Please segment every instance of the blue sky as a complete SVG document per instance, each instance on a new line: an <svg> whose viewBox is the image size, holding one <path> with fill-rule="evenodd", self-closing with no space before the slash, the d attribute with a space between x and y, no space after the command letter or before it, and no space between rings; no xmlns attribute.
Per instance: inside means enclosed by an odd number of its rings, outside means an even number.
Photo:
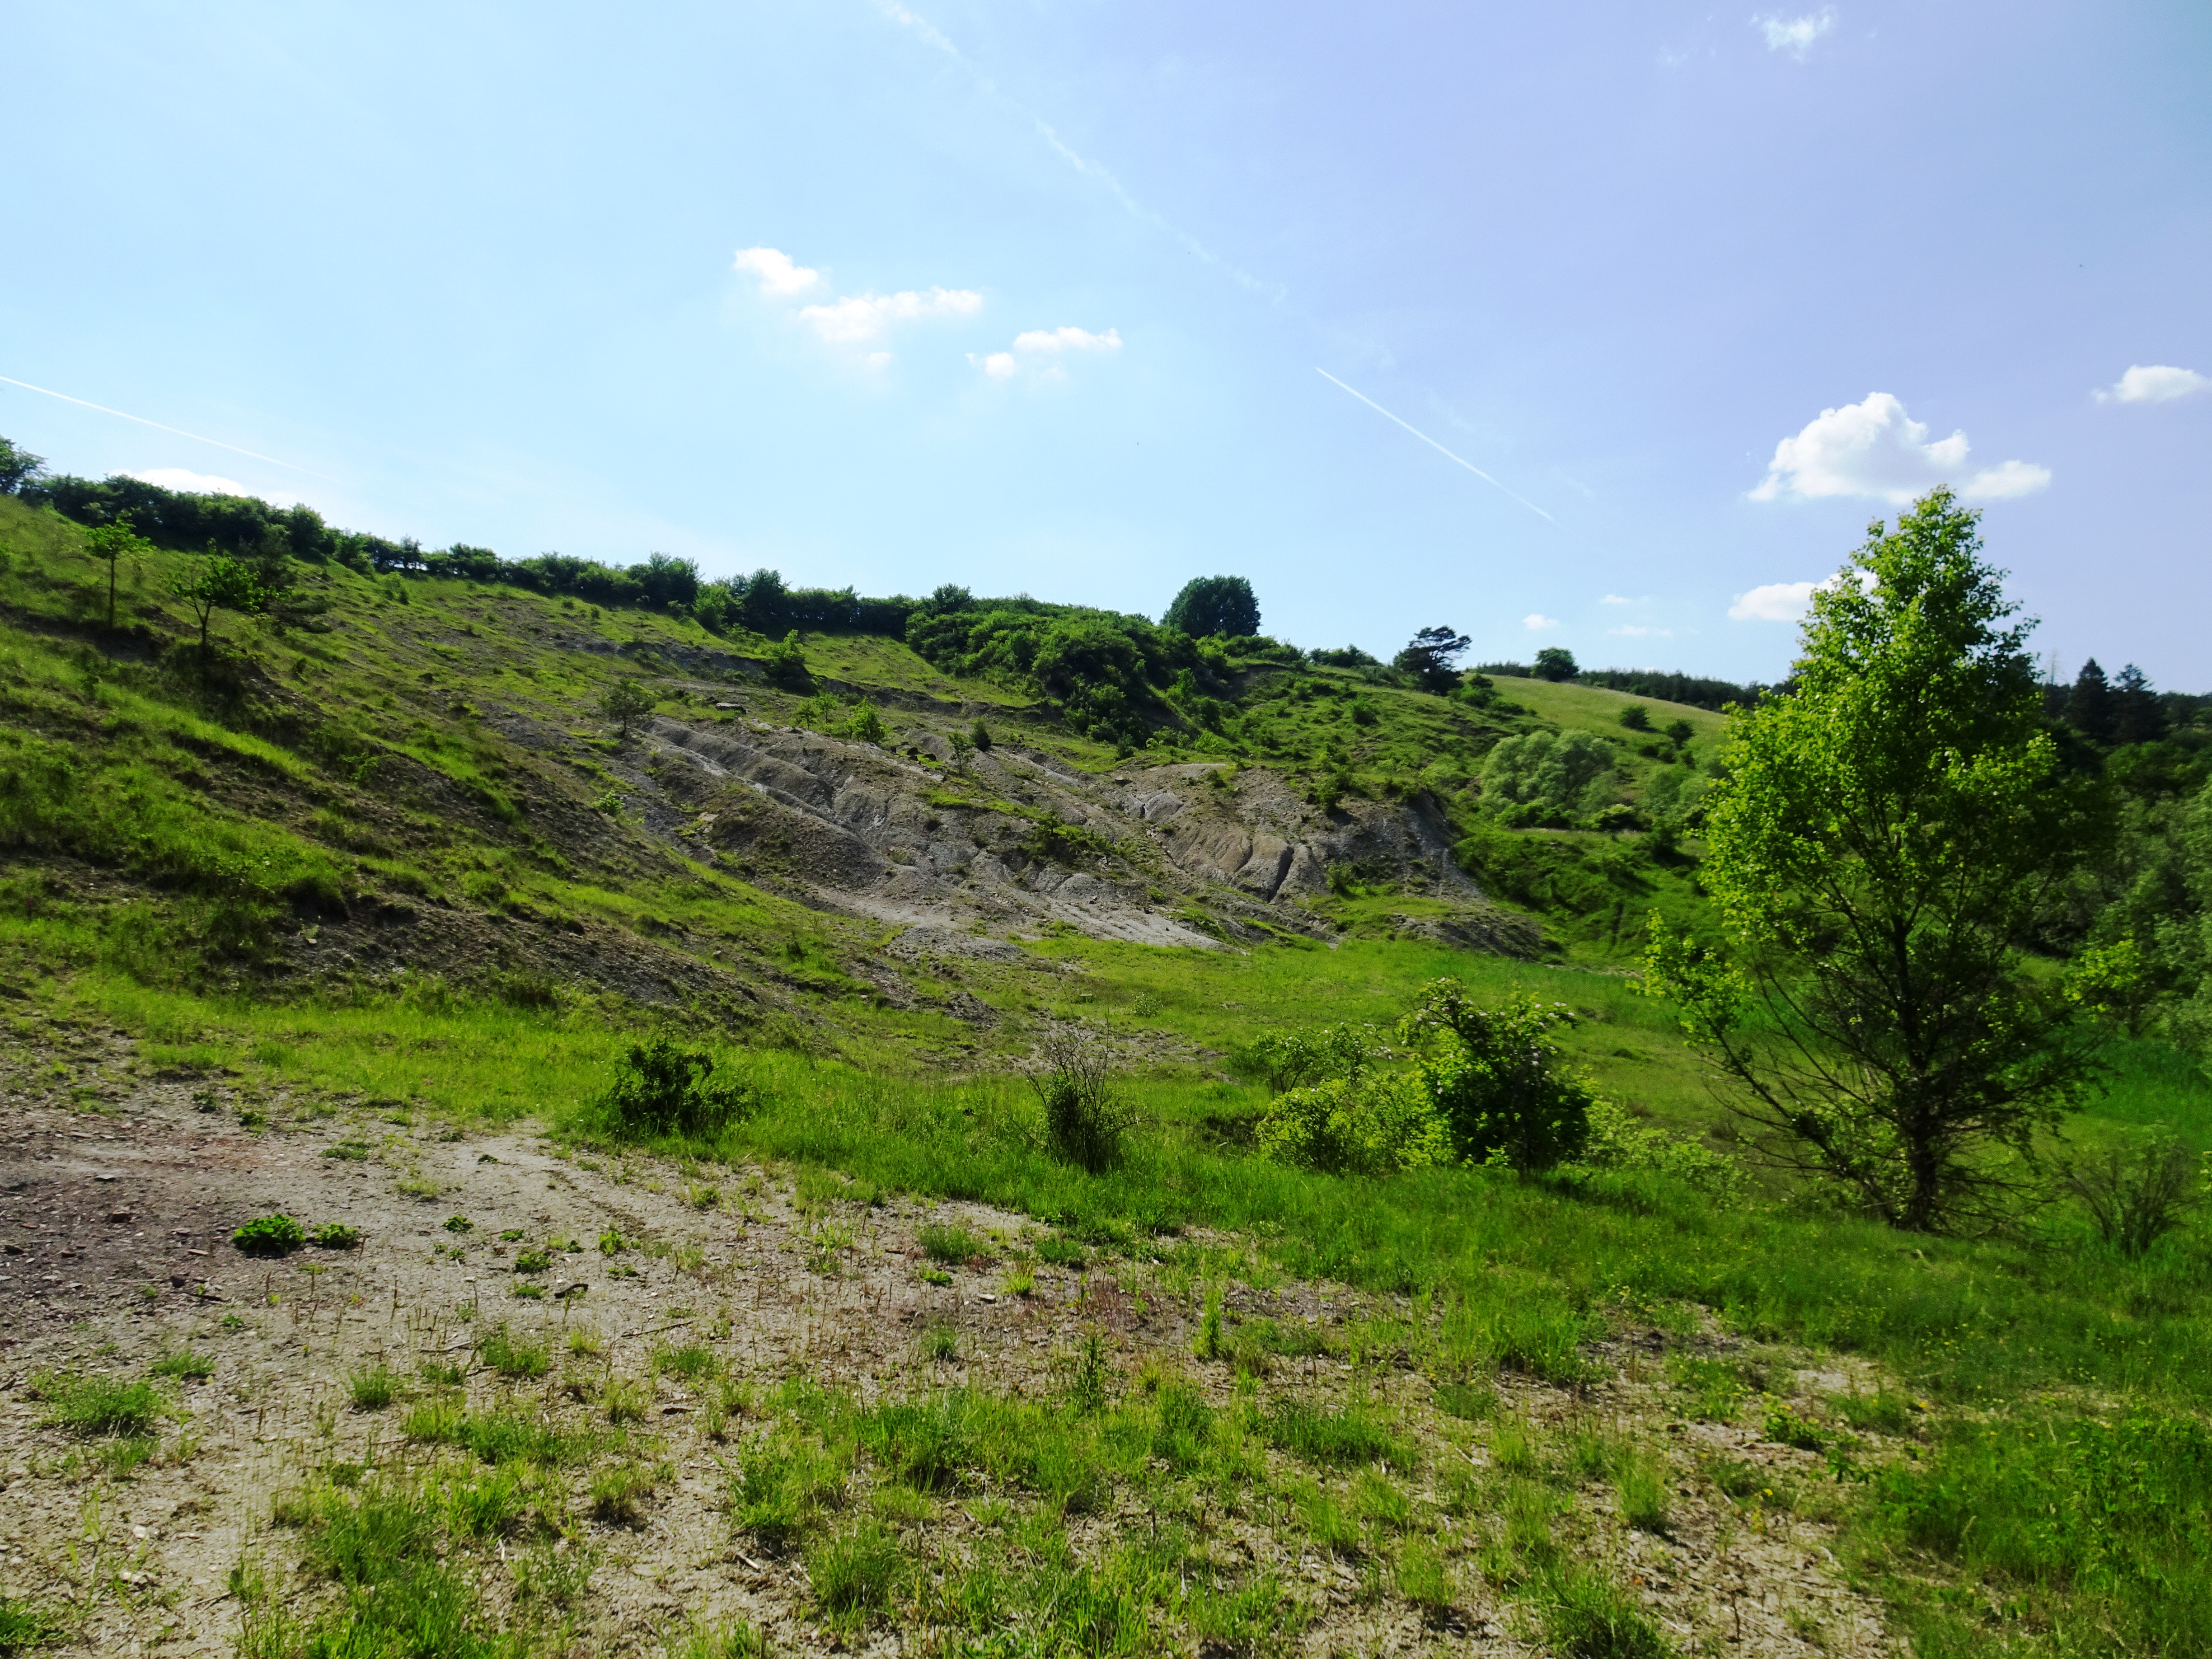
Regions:
<svg viewBox="0 0 2212 1659"><path fill-rule="evenodd" d="M1582 660L1768 678L1786 667L1796 605L1894 501L1942 477L1986 504L1989 545L2063 663L2138 661L2160 685L2212 690L2212 12L2199 4L1346 6L846 0L727 6L17 4L10 9L9 257L0 260L0 374L235 447L227 450L0 382L0 430L75 472L191 473L311 503L349 528L628 562L665 549L719 574L773 564L791 580L919 592L945 580L1157 613L1190 574L1245 573L1279 636L1391 652L1421 625L1455 624L1490 659L1564 644Z"/></svg>

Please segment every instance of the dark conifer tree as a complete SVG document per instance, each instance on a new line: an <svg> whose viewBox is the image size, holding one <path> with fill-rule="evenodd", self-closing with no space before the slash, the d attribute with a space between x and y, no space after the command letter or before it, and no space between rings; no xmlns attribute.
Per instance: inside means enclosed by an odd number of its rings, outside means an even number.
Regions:
<svg viewBox="0 0 2212 1659"><path fill-rule="evenodd" d="M2066 707L2066 720L2085 737L2100 743L2110 742L2112 735L2114 715L2112 694L2105 672L2093 657L2085 664L2068 698Z"/></svg>
<svg viewBox="0 0 2212 1659"><path fill-rule="evenodd" d="M2166 723L2161 702L2139 668L2130 663L2117 676L2111 690L2112 738L2117 744L2154 743L2165 736Z"/></svg>

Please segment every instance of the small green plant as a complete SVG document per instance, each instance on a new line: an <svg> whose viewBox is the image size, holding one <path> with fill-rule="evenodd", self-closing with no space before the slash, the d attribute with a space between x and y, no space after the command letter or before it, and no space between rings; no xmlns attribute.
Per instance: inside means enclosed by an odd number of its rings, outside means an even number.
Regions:
<svg viewBox="0 0 2212 1659"><path fill-rule="evenodd" d="M359 1248L364 1236L356 1229L345 1224L330 1223L316 1228L309 1236L311 1242L319 1248L331 1249L349 1250Z"/></svg>
<svg viewBox="0 0 2212 1659"><path fill-rule="evenodd" d="M940 1288L951 1286L954 1282L952 1275L942 1269L932 1267L925 1267L920 1270L918 1276L923 1282Z"/></svg>
<svg viewBox="0 0 2212 1659"><path fill-rule="evenodd" d="M1835 1437L1796 1412L1785 1403L1771 1402L1763 1419L1762 1436L1768 1441L1812 1452L1825 1452L1834 1442Z"/></svg>
<svg viewBox="0 0 2212 1659"><path fill-rule="evenodd" d="M356 1139L348 1139L339 1141L324 1149L319 1156L327 1159L350 1161L362 1161L370 1158L372 1150L366 1141Z"/></svg>
<svg viewBox="0 0 2212 1659"><path fill-rule="evenodd" d="M1042 1261L1071 1271L1080 1272L1086 1266L1086 1256L1083 1247L1077 1242L1060 1235L1051 1235L1038 1242L1036 1251Z"/></svg>
<svg viewBox="0 0 2212 1659"><path fill-rule="evenodd" d="M267 1127L269 1120L265 1113L255 1109L248 1108L240 1110L237 1115L236 1120L240 1127L251 1132L258 1132Z"/></svg>
<svg viewBox="0 0 2212 1659"><path fill-rule="evenodd" d="M934 1362L947 1362L957 1358L958 1350L958 1333L956 1326L946 1321L935 1321L926 1326L921 1334L921 1346L926 1357Z"/></svg>
<svg viewBox="0 0 2212 1659"><path fill-rule="evenodd" d="M513 1271L517 1273L537 1273L545 1272L552 1264L554 1258L551 1251L543 1248L531 1248L518 1251L514 1261Z"/></svg>
<svg viewBox="0 0 2212 1659"><path fill-rule="evenodd" d="M751 1115L761 1103L756 1092L737 1078L716 1078L714 1058L702 1051L685 1050L664 1034L630 1046L611 1085L591 1107L586 1115L601 1132L620 1139L711 1139Z"/></svg>
<svg viewBox="0 0 2212 1659"><path fill-rule="evenodd" d="M226 1313L219 1322L219 1328L226 1333L234 1334L246 1328L246 1322L240 1316L234 1313Z"/></svg>
<svg viewBox="0 0 2212 1659"><path fill-rule="evenodd" d="M511 1243L520 1241L526 1236L524 1230L518 1228L504 1230L496 1235L501 1242Z"/></svg>
<svg viewBox="0 0 2212 1659"><path fill-rule="evenodd" d="M428 1384L439 1387L457 1387L465 1382L468 1370L465 1365L456 1363L433 1360L422 1362L418 1368L418 1373Z"/></svg>
<svg viewBox="0 0 2212 1659"><path fill-rule="evenodd" d="M857 1622L886 1608L902 1562L895 1534L878 1520L863 1519L827 1538L806 1553L807 1575L821 1607L836 1620Z"/></svg>
<svg viewBox="0 0 2212 1659"><path fill-rule="evenodd" d="M1221 1357L1224 1350L1222 1296L1219 1286L1216 1285L1207 1288L1200 1323L1194 1341L1194 1352L1200 1358L1212 1359Z"/></svg>
<svg viewBox="0 0 2212 1659"><path fill-rule="evenodd" d="M544 1376L550 1368L550 1357L544 1346L516 1340L504 1323L486 1333L477 1345L481 1358L501 1376L512 1379L532 1379Z"/></svg>
<svg viewBox="0 0 2212 1659"><path fill-rule="evenodd" d="M300 1222L281 1212L256 1218L238 1228L232 1236L234 1247L246 1255L279 1258L301 1248L307 1241L306 1231Z"/></svg>
<svg viewBox="0 0 2212 1659"><path fill-rule="evenodd" d="M1110 1364L1107 1340L1103 1332L1094 1328L1087 1333L1062 1364L1067 1402L1079 1416L1093 1416L1103 1411L1107 1402Z"/></svg>
<svg viewBox="0 0 2212 1659"><path fill-rule="evenodd" d="M445 1231L459 1235L472 1231L476 1224L465 1215L456 1214L448 1218L442 1224Z"/></svg>
<svg viewBox="0 0 2212 1659"><path fill-rule="evenodd" d="M183 1380L203 1381L213 1376L216 1363L211 1357L198 1353L187 1347L166 1355L152 1363L148 1369L152 1376Z"/></svg>
<svg viewBox="0 0 2212 1659"><path fill-rule="evenodd" d="M82 1436L109 1434L137 1437L151 1436L161 1420L173 1414L174 1409L168 1397L146 1382L125 1382L103 1376L86 1377L67 1371L40 1373L32 1379L30 1392L49 1407L41 1422Z"/></svg>
<svg viewBox="0 0 2212 1659"><path fill-rule="evenodd" d="M580 1325L569 1328L567 1340L568 1349L572 1356L581 1358L597 1356L601 1351L601 1341L598 1332L586 1326Z"/></svg>
<svg viewBox="0 0 2212 1659"><path fill-rule="evenodd" d="M1544 1575L1535 1600L1545 1630L1559 1650L1574 1659L1672 1659L1674 1647L1630 1595L1608 1579L1583 1568L1570 1567Z"/></svg>
<svg viewBox="0 0 2212 1659"><path fill-rule="evenodd" d="M650 1390L643 1382L627 1379L612 1379L607 1383L604 1398L604 1407L608 1421L617 1424L642 1421L651 1403Z"/></svg>
<svg viewBox="0 0 2212 1659"><path fill-rule="evenodd" d="M1131 1114L1115 1091L1109 1054L1097 1041L1079 1032L1060 1031L1048 1036L1039 1047L1043 1066L1030 1079L1045 1112L1047 1148L1057 1158L1095 1175L1119 1163Z"/></svg>
<svg viewBox="0 0 2212 1659"><path fill-rule="evenodd" d="M1632 1528L1656 1535L1664 1535L1668 1531L1670 1510L1670 1497L1665 1466L1651 1455L1638 1454L1623 1458L1617 1468L1615 1484L1623 1517Z"/></svg>
<svg viewBox="0 0 2212 1659"><path fill-rule="evenodd" d="M988 1259L987 1242L959 1225L949 1224L930 1224L920 1229L917 1240L926 1255L933 1261L949 1264L966 1264Z"/></svg>
<svg viewBox="0 0 2212 1659"><path fill-rule="evenodd" d="M598 1241L597 1247L601 1255L611 1257L620 1254L629 1248L629 1243L617 1230L611 1227L603 1231Z"/></svg>
<svg viewBox="0 0 2212 1659"><path fill-rule="evenodd" d="M593 1516L601 1522L635 1526L643 1520L641 1502L653 1494L659 1486L653 1473L635 1463L623 1463L595 1473L588 1483Z"/></svg>
<svg viewBox="0 0 2212 1659"><path fill-rule="evenodd" d="M1372 1409L1357 1399L1337 1409L1287 1397L1279 1397L1269 1403L1261 1419L1262 1430L1270 1443L1310 1462L1355 1467L1384 1458L1402 1468L1410 1461L1409 1452L1374 1415Z"/></svg>
<svg viewBox="0 0 2212 1659"><path fill-rule="evenodd" d="M711 1350L702 1345L691 1345L678 1348L656 1348L652 1355L651 1366L655 1372L674 1373L696 1384L712 1378L719 1373L720 1363Z"/></svg>
<svg viewBox="0 0 2212 1659"><path fill-rule="evenodd" d="M399 1395L401 1386L399 1378L386 1366L379 1365L371 1369L348 1373L348 1388L352 1404L356 1410L367 1412L380 1411L390 1406Z"/></svg>
<svg viewBox="0 0 2212 1659"><path fill-rule="evenodd" d="M15 1656L57 1640L62 1631L61 1621L44 1608L22 1599L0 1595L0 1656Z"/></svg>

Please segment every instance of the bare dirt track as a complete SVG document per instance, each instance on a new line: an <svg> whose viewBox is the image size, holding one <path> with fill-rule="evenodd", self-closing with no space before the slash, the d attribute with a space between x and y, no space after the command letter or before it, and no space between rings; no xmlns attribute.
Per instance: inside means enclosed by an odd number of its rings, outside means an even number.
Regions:
<svg viewBox="0 0 2212 1659"><path fill-rule="evenodd" d="M825 1173L569 1158L533 1133L460 1134L394 1103L248 1097L221 1080L134 1078L125 1042L81 1030L66 1053L12 1055L0 1158L0 1592L64 1607L61 1653L229 1654L240 1626L232 1570L246 1561L300 1606L326 1592L295 1572L296 1535L271 1520L284 1495L331 1471L425 1463L401 1425L408 1399L439 1394L433 1366L459 1365L468 1407L603 1420L610 1384L645 1389L634 1435L653 1478L630 1512L602 1519L574 1471L563 1550L586 1577L567 1652L653 1653L696 1617L746 1619L783 1651L916 1651L895 1615L840 1635L824 1627L802 1556L738 1529L728 1512L732 1449L762 1427L742 1409L725 1425L704 1387L654 1363L656 1351L696 1344L763 1392L797 1375L872 1401L968 1384L998 1395L1051 1396L1083 1332L1103 1331L1115 1352L1116 1396L1136 1395L1145 1374L1183 1376L1225 1408L1240 1386L1227 1367L1194 1360L1194 1299L1151 1258L1107 1258L1084 1274L1032 1261L1027 1293L1011 1293L1004 1273L1039 1237L1024 1217L846 1188ZM1834 1568L1826 1523L1729 1501L1697 1473L1715 1455L1807 1483L1819 1462L1740 1427L1681 1419L1659 1374L1657 1332L1624 1337L1602 1382L1577 1391L1501 1378L1498 1416L1557 1440L1592 1425L1641 1429L1662 1447L1677 1495L1662 1533L1626 1528L1596 1484L1571 1489L1563 1527L1685 1647L1759 1655L1890 1652L1878 1605ZM1546 1652L1530 1622L1474 1567L1491 1519L1437 1520L1462 1590L1441 1619L1383 1593L1358 1552L1319 1549L1268 1500L1198 1511L1206 1552L1225 1572L1272 1572L1304 1608L1284 1643L1298 1652ZM177 1408L142 1462L118 1467L115 1445L50 1425L39 1379L58 1370L139 1380L156 1359L188 1351L208 1356L210 1374L163 1381ZM1367 1388L1430 1449L1414 1495L1427 1503L1459 1462L1486 1471L1492 1443L1438 1410L1431 1382L1408 1365L1369 1363ZM1231 1283L1226 1315L1329 1332L1400 1308L1328 1283ZM361 1243L258 1261L231 1247L234 1228L273 1212L357 1230ZM901 1522L921 1554L961 1555L990 1522L976 1489ZM1160 1522L1152 1492L1128 1485L1066 1528L1079 1554ZM1337 1399L1355 1383L1353 1362L1323 1341L1267 1377L1267 1389ZM918 1230L951 1221L988 1241L989 1255L927 1283ZM554 1356L542 1376L502 1377L482 1356L486 1334L500 1326ZM381 1367L405 1384L388 1407L356 1409L349 1379ZM520 1540L486 1558L483 1595L496 1604L524 1569ZM930 1358L921 1337L950 1329L951 1358Z"/></svg>

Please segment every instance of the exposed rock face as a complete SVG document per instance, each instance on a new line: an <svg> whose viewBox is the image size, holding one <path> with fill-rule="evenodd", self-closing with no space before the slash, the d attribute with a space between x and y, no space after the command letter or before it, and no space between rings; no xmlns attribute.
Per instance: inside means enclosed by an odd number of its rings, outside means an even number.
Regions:
<svg viewBox="0 0 2212 1659"><path fill-rule="evenodd" d="M1451 829L1426 805L1358 800L1324 814L1265 768L1229 774L1215 764L1130 765L1108 775L1077 774L1051 755L1006 741L954 769L950 745L935 734L911 734L902 753L800 729L760 726L738 720L659 720L650 729L651 827L690 856L803 891L814 903L956 939L975 926L1028 933L1061 924L1096 937L1206 947L1218 941L1191 923L1190 901L1201 899L1231 931L1252 921L1322 936L1332 929L1305 902L1329 890L1332 866L1452 907L1408 923L1407 930L1447 942L1524 955L1537 945L1534 928L1493 908L1450 859Z"/></svg>

